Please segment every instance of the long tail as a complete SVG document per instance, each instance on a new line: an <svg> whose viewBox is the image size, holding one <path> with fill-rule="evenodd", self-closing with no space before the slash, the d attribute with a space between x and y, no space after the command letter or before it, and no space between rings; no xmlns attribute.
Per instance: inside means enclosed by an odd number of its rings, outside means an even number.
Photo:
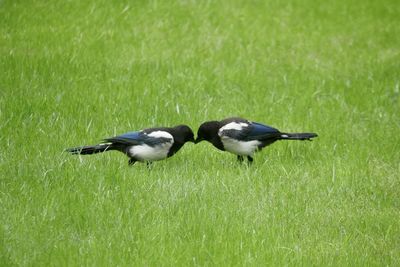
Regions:
<svg viewBox="0 0 400 267"><path fill-rule="evenodd" d="M103 144L100 144L92 146L84 146L72 148L69 148L64 151L69 152L73 154L78 154L85 155L98 153L103 152L114 149L112 145L113 144L107 143Z"/></svg>
<svg viewBox="0 0 400 267"><path fill-rule="evenodd" d="M311 139L316 137L319 136L315 133L281 133L281 135L279 139L290 140L307 140L312 141Z"/></svg>

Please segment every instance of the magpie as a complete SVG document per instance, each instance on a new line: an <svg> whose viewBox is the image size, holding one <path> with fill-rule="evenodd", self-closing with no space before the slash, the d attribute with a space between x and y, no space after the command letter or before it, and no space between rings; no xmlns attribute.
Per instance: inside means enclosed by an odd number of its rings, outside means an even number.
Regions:
<svg viewBox="0 0 400 267"><path fill-rule="evenodd" d="M237 155L238 162L243 162L246 155L249 163L253 163L253 154L256 152L278 140L311 140L313 138L319 136L315 133L287 133L281 132L277 129L263 124L236 117L232 117L219 121L208 121L201 124L198 130L197 137L195 141L196 144L204 140L209 142L218 149L223 151L227 151Z"/></svg>
<svg viewBox="0 0 400 267"><path fill-rule="evenodd" d="M173 156L186 142L194 142L194 135L192 130L186 125L179 125L171 128L166 127L150 128L134 132L130 132L114 137L103 139L104 142L96 145L75 147L66 149L67 152L83 155L92 154L114 150L124 153L130 158L128 164L133 165L136 161L149 163L160 160Z"/></svg>

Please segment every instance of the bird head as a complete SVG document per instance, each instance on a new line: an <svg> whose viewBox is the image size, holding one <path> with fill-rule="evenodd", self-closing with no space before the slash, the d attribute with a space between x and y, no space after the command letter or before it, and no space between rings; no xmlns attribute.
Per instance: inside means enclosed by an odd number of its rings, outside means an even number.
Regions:
<svg viewBox="0 0 400 267"><path fill-rule="evenodd" d="M218 121L209 121L201 124L198 130L197 134L197 138L195 141L196 144L204 140L209 141L210 141L216 137L217 137L220 126Z"/></svg>
<svg viewBox="0 0 400 267"><path fill-rule="evenodd" d="M183 135L183 141L186 142L195 142L194 135L193 131L192 130L189 126L185 125L180 125L175 127L182 137Z"/></svg>

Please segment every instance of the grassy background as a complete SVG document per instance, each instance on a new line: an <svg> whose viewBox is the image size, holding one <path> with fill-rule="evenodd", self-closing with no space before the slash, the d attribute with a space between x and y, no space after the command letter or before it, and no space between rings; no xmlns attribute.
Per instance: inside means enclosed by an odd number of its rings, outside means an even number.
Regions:
<svg viewBox="0 0 400 267"><path fill-rule="evenodd" d="M193 265L306 265L365 266L400 265L400 164L400 95L400 7L395 0L279 1L21 1L1 0L0 5L0 189L0 266L42 266ZM188 144L174 157L154 164L150 171L141 163L129 168L124 154L114 152L88 157L73 157L62 152L66 147L95 143L102 138L146 127L187 123L196 131L201 122L233 115L267 123L284 131L315 131L321 136L314 142L278 142L257 155L251 168L236 164L234 155L219 152L206 143Z"/></svg>

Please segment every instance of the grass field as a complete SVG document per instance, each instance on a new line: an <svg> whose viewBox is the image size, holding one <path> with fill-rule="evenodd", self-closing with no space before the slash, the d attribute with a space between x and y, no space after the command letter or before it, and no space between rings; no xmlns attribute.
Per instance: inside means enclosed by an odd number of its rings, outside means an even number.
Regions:
<svg viewBox="0 0 400 267"><path fill-rule="evenodd" d="M320 266L400 266L400 6L396 0L280 1L32 1L1 0L0 5L0 258L0 266L258 266L266 265ZM154 164L150 170L143 163L128 167L128 158L121 153L113 152L84 157L72 156L62 152L67 147L96 143L102 138L152 126L171 126L187 122L195 132L202 121L240 116L274 126L283 131L311 131L320 134L314 142L279 142L257 154L253 166L239 165L234 155L217 151L208 143L188 144L174 157Z"/></svg>

